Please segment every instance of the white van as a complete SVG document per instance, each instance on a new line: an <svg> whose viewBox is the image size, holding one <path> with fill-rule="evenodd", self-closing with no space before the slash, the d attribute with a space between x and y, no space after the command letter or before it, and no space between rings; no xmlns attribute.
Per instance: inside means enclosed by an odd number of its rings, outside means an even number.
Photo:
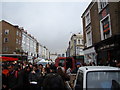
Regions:
<svg viewBox="0 0 120 90"><path fill-rule="evenodd" d="M91 89L95 90L93 89L99 90L97 89L104 90L120 90L120 68L107 66L83 66L85 67L80 67L77 73L75 82L74 83L73 90L90 90L88 89L93 90Z"/></svg>

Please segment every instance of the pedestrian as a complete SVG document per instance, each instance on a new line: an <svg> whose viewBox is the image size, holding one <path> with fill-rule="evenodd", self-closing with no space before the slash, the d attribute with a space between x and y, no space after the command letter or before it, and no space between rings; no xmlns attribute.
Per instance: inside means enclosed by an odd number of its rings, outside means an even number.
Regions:
<svg viewBox="0 0 120 90"><path fill-rule="evenodd" d="M69 75L71 75L71 71L72 71L70 67L66 70L66 73Z"/></svg>
<svg viewBox="0 0 120 90"><path fill-rule="evenodd" d="M42 72L43 66L44 65L40 64L38 66L39 71Z"/></svg>
<svg viewBox="0 0 120 90"><path fill-rule="evenodd" d="M9 72L6 66L7 65L2 65L2 90L8 90L8 89L7 76Z"/></svg>
<svg viewBox="0 0 120 90"><path fill-rule="evenodd" d="M29 90L30 86L29 79L29 75L31 71L29 66L26 66L24 70L23 81L23 90Z"/></svg>
<svg viewBox="0 0 120 90"><path fill-rule="evenodd" d="M46 64L45 69L46 73L50 73L50 64Z"/></svg>
<svg viewBox="0 0 120 90"><path fill-rule="evenodd" d="M68 89L66 81L70 81L70 76L66 73L63 71L61 67L60 66L57 70L57 72L62 78L64 82L64 89L67 90Z"/></svg>
<svg viewBox="0 0 120 90"><path fill-rule="evenodd" d="M38 90L39 86L39 84L38 84L41 74L37 66L38 65L33 65L33 70L30 72L29 77L30 86L30 90Z"/></svg>
<svg viewBox="0 0 120 90"><path fill-rule="evenodd" d="M58 67L57 72L62 78L64 81L65 83L65 81L69 81L70 79L69 75L63 71L61 67Z"/></svg>
<svg viewBox="0 0 120 90"><path fill-rule="evenodd" d="M43 90L65 90L64 82L61 76L60 75L56 73L55 68L54 66L50 68L50 73L48 73L45 77L45 78L43 82Z"/></svg>
<svg viewBox="0 0 120 90"><path fill-rule="evenodd" d="M20 86L19 82L20 78L18 78L18 71L16 71L14 66L15 65L11 64L9 65L8 66L8 70L9 70L7 82L8 82L8 90L19 90L19 84Z"/></svg>
<svg viewBox="0 0 120 90"><path fill-rule="evenodd" d="M81 64L82 63L78 62L76 64L76 68L70 73L75 73L76 74L79 68L80 66L81 68Z"/></svg>

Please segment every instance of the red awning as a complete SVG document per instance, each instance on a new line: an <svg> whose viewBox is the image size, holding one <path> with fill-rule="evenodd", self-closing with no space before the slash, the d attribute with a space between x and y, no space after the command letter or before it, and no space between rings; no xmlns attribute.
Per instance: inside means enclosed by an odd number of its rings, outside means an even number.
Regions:
<svg viewBox="0 0 120 90"><path fill-rule="evenodd" d="M2 61L17 61L18 59L19 58L7 57L0 57L1 60L2 58Z"/></svg>

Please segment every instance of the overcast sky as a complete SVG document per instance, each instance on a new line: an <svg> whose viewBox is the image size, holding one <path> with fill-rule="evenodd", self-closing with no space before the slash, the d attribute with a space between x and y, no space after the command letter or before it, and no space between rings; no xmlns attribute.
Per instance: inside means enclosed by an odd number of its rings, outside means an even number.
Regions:
<svg viewBox="0 0 120 90"><path fill-rule="evenodd" d="M68 43L72 34L75 33L82 32L82 23L81 16L84 11L87 7L91 0L88 2L2 2L2 19L5 20L14 25L17 25L24 28L26 30L37 39L40 43L41 44L45 46L52 52L65 52L68 46Z"/></svg>

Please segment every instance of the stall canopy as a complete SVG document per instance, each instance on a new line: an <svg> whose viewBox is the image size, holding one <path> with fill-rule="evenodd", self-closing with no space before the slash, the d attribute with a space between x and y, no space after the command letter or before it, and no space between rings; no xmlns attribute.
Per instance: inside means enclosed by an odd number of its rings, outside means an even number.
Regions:
<svg viewBox="0 0 120 90"><path fill-rule="evenodd" d="M18 59L19 58L7 57L0 57L0 60L5 61L17 61Z"/></svg>

